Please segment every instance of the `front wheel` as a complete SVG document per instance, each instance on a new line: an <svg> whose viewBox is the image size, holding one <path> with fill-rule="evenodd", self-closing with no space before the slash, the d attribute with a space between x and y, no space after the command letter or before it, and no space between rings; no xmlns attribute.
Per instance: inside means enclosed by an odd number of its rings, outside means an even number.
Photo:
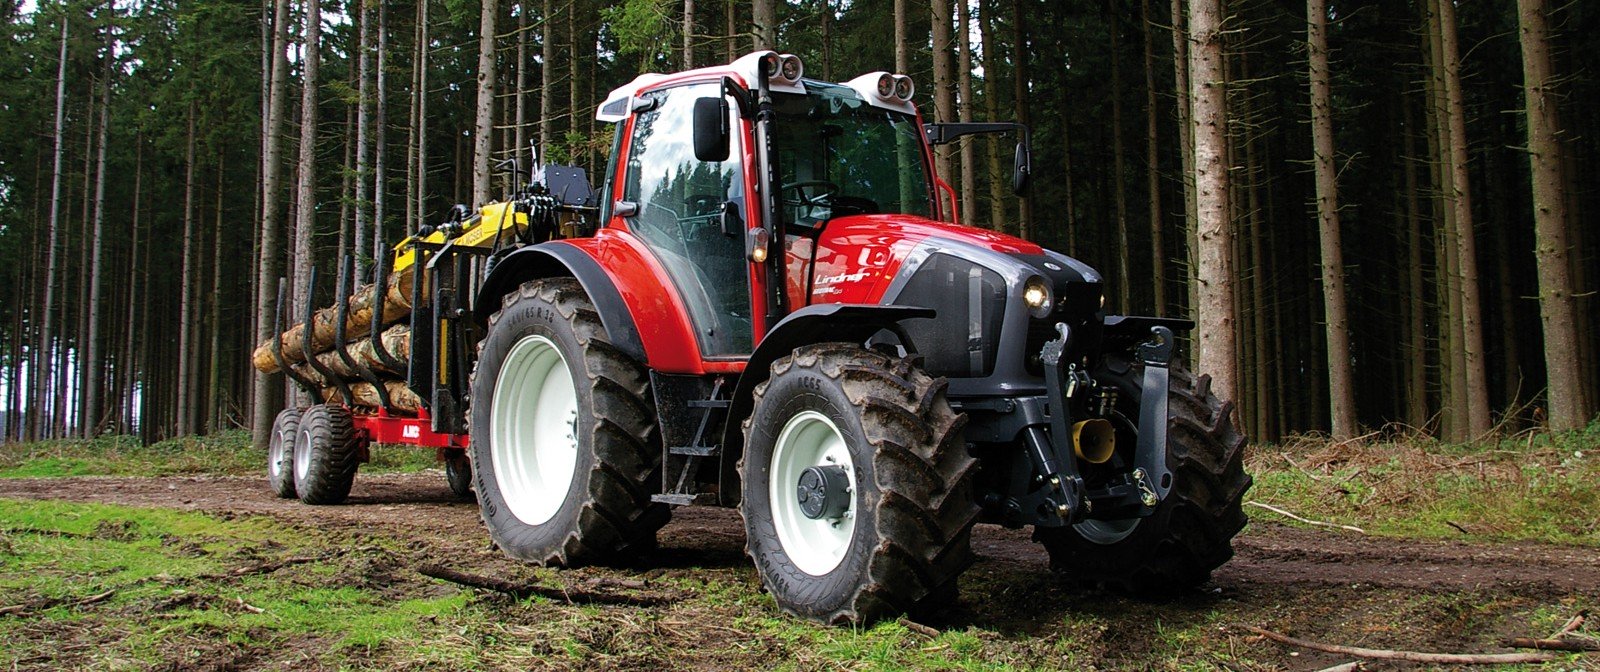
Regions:
<svg viewBox="0 0 1600 672"><path fill-rule="evenodd" d="M1209 376L1197 377L1175 365L1171 369L1168 410L1168 465L1175 479L1172 488L1150 517L1119 520L1089 520L1067 528L1036 528L1034 536L1049 552L1052 568L1080 582L1104 584L1124 592L1160 598L1205 582L1213 571L1233 556L1231 541L1247 522L1240 505L1252 479L1243 469L1244 438L1231 423L1232 403L1219 400L1211 391ZM1124 391L1126 417L1137 417L1138 368L1126 367L1122 373L1110 373L1114 386Z"/></svg>
<svg viewBox="0 0 1600 672"><path fill-rule="evenodd" d="M471 461L481 514L496 544L510 556L540 564L565 566L616 561L655 544L655 534L671 516L665 505L650 502L661 485L661 451L645 368L611 345L596 310L575 279L559 278L526 283L504 298L501 310L491 317L471 381Z"/></svg>
<svg viewBox="0 0 1600 672"><path fill-rule="evenodd" d="M894 359L851 344L829 343L800 348L772 365L770 379L756 387L753 413L745 423L746 449L740 464L743 492L741 510L747 529L747 550L780 608L792 614L831 623L864 623L898 612L932 608L954 597L957 578L971 563L970 531L979 510L970 491L974 462L962 440L965 417L952 411L944 397L945 381L928 376L906 359Z"/></svg>

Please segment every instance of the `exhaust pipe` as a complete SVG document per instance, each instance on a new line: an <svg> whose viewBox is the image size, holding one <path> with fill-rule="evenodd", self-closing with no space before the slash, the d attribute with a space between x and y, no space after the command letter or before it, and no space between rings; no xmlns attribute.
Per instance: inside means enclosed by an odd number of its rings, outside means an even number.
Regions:
<svg viewBox="0 0 1600 672"><path fill-rule="evenodd" d="M1105 419L1092 418L1078 422L1073 425L1072 434L1073 447L1075 455L1089 463L1098 464L1108 461L1114 452L1116 440L1114 426Z"/></svg>

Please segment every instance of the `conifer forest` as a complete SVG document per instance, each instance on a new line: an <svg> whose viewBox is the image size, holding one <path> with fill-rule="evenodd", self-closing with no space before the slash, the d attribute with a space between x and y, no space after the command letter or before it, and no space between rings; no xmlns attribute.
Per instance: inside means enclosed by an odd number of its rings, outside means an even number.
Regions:
<svg viewBox="0 0 1600 672"><path fill-rule="evenodd" d="M1600 3L1553 0L466 0L0 0L0 404L6 442L115 433L159 439L270 423L286 394L282 382L252 369L251 350L271 334L281 276L293 307L331 304L336 270L348 255L364 277L376 254L460 204L481 205L509 187L493 165L538 145L552 161L582 166L600 183L613 131L594 114L607 92L640 74L703 67L769 48L801 57L807 77L840 82L876 70L910 74L926 121L1020 121L1032 128L1033 184L1022 198L1011 192L1011 139L978 135L938 148L937 171L958 192L960 222L1022 236L1085 261L1105 275L1109 312L1189 317L1199 324L1181 352L1235 406L1239 425L1258 442L1317 431L1341 439L1377 432L1416 432L1462 442L1502 429L1583 427L1600 404L1600 70ZM322 275L316 296L297 295L313 267Z"/></svg>

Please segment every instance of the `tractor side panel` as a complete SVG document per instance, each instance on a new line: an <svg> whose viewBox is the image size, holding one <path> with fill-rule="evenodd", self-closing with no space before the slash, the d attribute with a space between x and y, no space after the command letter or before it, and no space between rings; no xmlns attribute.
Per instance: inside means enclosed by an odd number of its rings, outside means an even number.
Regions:
<svg viewBox="0 0 1600 672"><path fill-rule="evenodd" d="M649 367L664 373L683 374L704 374L705 370L696 338L688 318L689 312L672 288L671 280L652 255L629 233L612 229L601 229L591 238L570 239L566 242L585 251L603 268L614 283L638 328Z"/></svg>

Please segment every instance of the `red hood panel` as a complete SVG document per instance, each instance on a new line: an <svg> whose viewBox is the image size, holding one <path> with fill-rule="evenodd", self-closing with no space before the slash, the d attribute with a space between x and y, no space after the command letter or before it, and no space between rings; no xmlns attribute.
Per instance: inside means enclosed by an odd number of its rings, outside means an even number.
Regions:
<svg viewBox="0 0 1600 672"><path fill-rule="evenodd" d="M811 303L878 303L905 258L915 246L930 237L958 241L1008 254L1043 254L1043 248L1031 242L998 232L941 222L910 215L891 214L849 216L831 220L821 234L811 279Z"/></svg>

